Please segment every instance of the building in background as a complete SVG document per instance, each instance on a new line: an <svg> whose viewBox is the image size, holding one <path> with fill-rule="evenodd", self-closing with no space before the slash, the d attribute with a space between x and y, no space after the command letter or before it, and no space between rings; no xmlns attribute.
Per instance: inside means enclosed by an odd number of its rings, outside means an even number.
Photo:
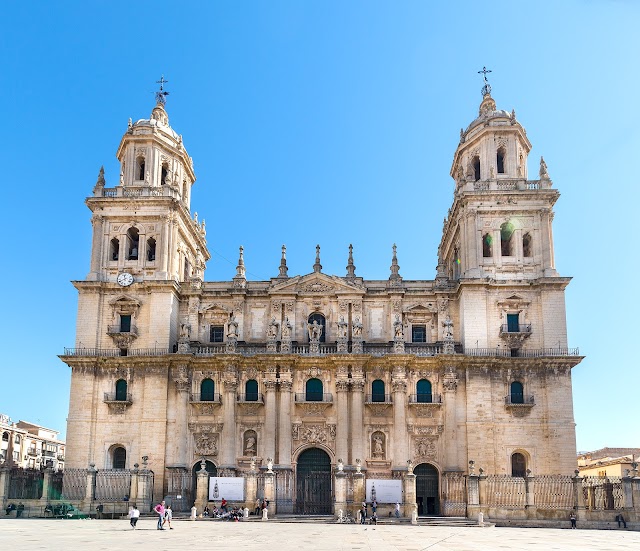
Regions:
<svg viewBox="0 0 640 551"><path fill-rule="evenodd" d="M582 452L578 454L578 468L581 476L620 477L629 476L629 472L637 469L637 465L640 460L640 448L612 448L606 447L601 449L589 452Z"/></svg>
<svg viewBox="0 0 640 551"><path fill-rule="evenodd" d="M368 480L392 480L413 469L416 475L416 499L420 513L457 515L464 500L464 475L477 469L490 475L573 474L576 456L571 371L581 360L577 350L568 348L564 292L570 280L555 269L552 222L558 194L541 159L538 178L528 179L528 156L532 146L514 111L498 110L487 83L477 117L461 133L450 173L454 182L453 204L446 210L435 279L405 280L393 245L389 279L365 280L356 274L356 253L345 250L346 274L323 274L319 245L309 274L289 275L285 246L274 262L274 277L267 281L248 281L241 246L235 277L214 283L203 280L208 258L205 222L191 213L191 188L197 177L181 136L170 127L162 91L149 119L130 122L116 153L121 168L118 184L107 188L102 169L87 204L92 213L92 244L89 275L73 283L79 294L76 345L61 357L72 369L68 430L69 468L132 469L144 458L154 473L155 495L192 496L201 460L210 473L233 478L270 464L279 475L277 497L280 511L331 513L333 472L352 469L365 472ZM230 211L242 212L242 198L236 205L209 205L211 219L226 220ZM207 226L216 239L234 239L221 222ZM394 214L401 219L402 199L394 195ZM360 219L357 232L366 231L367 219Z"/></svg>
<svg viewBox="0 0 640 551"><path fill-rule="evenodd" d="M12 422L8 415L0 414L0 464L8 467L13 466L24 468L37 469L49 467L58 470L64 469L65 449L65 442L58 439L59 432L45 427L24 421Z"/></svg>

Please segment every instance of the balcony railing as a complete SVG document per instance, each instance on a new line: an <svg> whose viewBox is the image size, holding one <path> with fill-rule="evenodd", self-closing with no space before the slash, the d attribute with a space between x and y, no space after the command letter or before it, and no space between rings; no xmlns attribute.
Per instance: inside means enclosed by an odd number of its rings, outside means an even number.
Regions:
<svg viewBox="0 0 640 551"><path fill-rule="evenodd" d="M129 334L133 335L138 336L138 332L137 327L133 324L131 324L128 330L120 325L114 325L108 326L107 332L109 335L118 334Z"/></svg>
<svg viewBox="0 0 640 551"><path fill-rule="evenodd" d="M523 191L538 190L546 188L540 180L527 180L523 178L519 179L503 179L501 178L496 180L480 181L473 182L472 185L473 190L477 192L482 191L493 191L497 190L502 191ZM545 186L550 187L550 180Z"/></svg>
<svg viewBox="0 0 640 551"><path fill-rule="evenodd" d="M500 333L531 333L531 324L521 324L510 326L507 324L503 324L500 328Z"/></svg>
<svg viewBox="0 0 640 551"><path fill-rule="evenodd" d="M463 354L467 356L486 357L515 357L526 358L579 356L579 348L552 348L530 349L520 349L514 350L506 348L464 348Z"/></svg>
<svg viewBox="0 0 640 551"><path fill-rule="evenodd" d="M409 404L427 404L442 405L442 396L438 394L435 394L411 394L409 397Z"/></svg>
<svg viewBox="0 0 640 551"><path fill-rule="evenodd" d="M190 396L190 402L195 403L214 403L221 404L221 395L218 393L210 394L192 393Z"/></svg>
<svg viewBox="0 0 640 551"><path fill-rule="evenodd" d="M132 397L130 393L126 393L124 397L114 392L105 392L103 401L106 403L113 403L117 402L127 404L132 404Z"/></svg>
<svg viewBox="0 0 640 551"><path fill-rule="evenodd" d="M365 404L376 404L374 403L391 404L392 402L392 395L388 394L366 394L365 397Z"/></svg>
<svg viewBox="0 0 640 551"><path fill-rule="evenodd" d="M32 448L31 448L27 450L27 455L32 456L37 456L37 450Z"/></svg>
<svg viewBox="0 0 640 551"><path fill-rule="evenodd" d="M333 402L333 398L331 393L324 393L309 392L305 393L295 393L295 401L300 403L309 402L316 402L331 403Z"/></svg>
<svg viewBox="0 0 640 551"><path fill-rule="evenodd" d="M247 394L237 394L237 402L242 403L264 403L263 395L260 393L249 393Z"/></svg>
<svg viewBox="0 0 640 551"><path fill-rule="evenodd" d="M121 350L116 348L112 349L92 348L81 348L64 348L64 356L87 357L116 357L122 355ZM127 356L163 356L171 353L171 349L161 348L148 348L144 349L127 349Z"/></svg>
<svg viewBox="0 0 640 551"><path fill-rule="evenodd" d="M512 394L505 396L505 406L531 406L535 405L534 395Z"/></svg>

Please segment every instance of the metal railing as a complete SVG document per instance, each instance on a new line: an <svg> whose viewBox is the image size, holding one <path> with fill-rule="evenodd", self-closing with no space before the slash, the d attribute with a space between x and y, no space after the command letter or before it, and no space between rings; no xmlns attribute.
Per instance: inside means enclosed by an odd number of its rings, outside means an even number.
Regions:
<svg viewBox="0 0 640 551"><path fill-rule="evenodd" d="M96 348L65 348L63 356L90 357L116 357L122 355L121 350L117 348L110 349ZM127 356L163 356L171 353L172 351L166 348L147 348L143 349L127 349Z"/></svg>
<svg viewBox="0 0 640 551"><path fill-rule="evenodd" d="M524 406L531 406L535 405L534 395L512 394L505 396L505 405Z"/></svg>
<svg viewBox="0 0 640 551"><path fill-rule="evenodd" d="M322 402L329 403L333 402L333 398L331 393L304 392L306 393L295 393L295 402Z"/></svg>
<svg viewBox="0 0 640 551"><path fill-rule="evenodd" d="M468 356L487 357L519 357L526 358L549 357L579 356L579 348L552 348L530 349L519 349L514 351L506 348L463 348L463 354Z"/></svg>
<svg viewBox="0 0 640 551"><path fill-rule="evenodd" d="M531 333L531 324L519 324L516 326L510 326L507 324L503 324L500 328L500 333Z"/></svg>
<svg viewBox="0 0 640 551"><path fill-rule="evenodd" d="M123 333L138 336L138 330L136 326L132 323L128 330L123 329L121 325L112 325L108 326L107 333L110 334L119 334Z"/></svg>
<svg viewBox="0 0 640 551"><path fill-rule="evenodd" d="M203 395L199 392L197 393L192 393L190 396L190 402L197 403L201 402L204 403L221 403L221 395L218 393L214 393L212 397L211 394L207 395Z"/></svg>
<svg viewBox="0 0 640 551"><path fill-rule="evenodd" d="M103 402L113 402L132 403L132 398L131 394L127 392L125 397L120 396L115 392L105 392Z"/></svg>
<svg viewBox="0 0 640 551"><path fill-rule="evenodd" d="M260 393L249 393L245 394L243 393L241 394L237 394L237 402L244 403L264 403L263 395Z"/></svg>
<svg viewBox="0 0 640 551"><path fill-rule="evenodd" d="M439 394L411 394L409 397L409 404L433 404L438 405L442 404L442 396Z"/></svg>
<svg viewBox="0 0 640 551"><path fill-rule="evenodd" d="M383 404L392 404L392 395L388 394L379 394L369 394L365 395L365 403L368 404L382 403Z"/></svg>

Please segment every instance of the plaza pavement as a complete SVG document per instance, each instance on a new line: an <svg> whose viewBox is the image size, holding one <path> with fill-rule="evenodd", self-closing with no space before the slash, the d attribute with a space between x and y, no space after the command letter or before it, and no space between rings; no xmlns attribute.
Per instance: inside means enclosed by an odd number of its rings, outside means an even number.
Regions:
<svg viewBox="0 0 640 551"><path fill-rule="evenodd" d="M617 530L591 530L508 528L457 528L402 525L383 525L375 526L264 522L235 522L174 520L174 530L157 531L155 519L141 518L137 530L132 530L127 520L63 520L41 519L0 519L0 549L12 550L113 551L118 549L199 551L207 549L222 549L229 551L351 550L370 551L400 550L407 551L444 551L561 550L640 551L640 532Z"/></svg>

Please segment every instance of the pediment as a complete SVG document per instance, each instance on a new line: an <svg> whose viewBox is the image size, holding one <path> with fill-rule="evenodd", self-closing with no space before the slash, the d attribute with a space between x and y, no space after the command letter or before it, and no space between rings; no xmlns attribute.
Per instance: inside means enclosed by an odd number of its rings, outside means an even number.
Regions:
<svg viewBox="0 0 640 551"><path fill-rule="evenodd" d="M365 290L361 285L348 282L343 278L319 273L312 273L302 276L297 276L282 282L276 282L270 289L271 294L319 295L329 295L349 293L365 294Z"/></svg>
<svg viewBox="0 0 640 551"><path fill-rule="evenodd" d="M530 300L527 299L516 294L514 294L506 298L498 301L497 304L499 308L503 308L518 309L527 308L530 304Z"/></svg>
<svg viewBox="0 0 640 551"><path fill-rule="evenodd" d="M112 309L114 317L117 315L132 315L136 318L142 303L136 298L126 294L122 294L108 302Z"/></svg>

